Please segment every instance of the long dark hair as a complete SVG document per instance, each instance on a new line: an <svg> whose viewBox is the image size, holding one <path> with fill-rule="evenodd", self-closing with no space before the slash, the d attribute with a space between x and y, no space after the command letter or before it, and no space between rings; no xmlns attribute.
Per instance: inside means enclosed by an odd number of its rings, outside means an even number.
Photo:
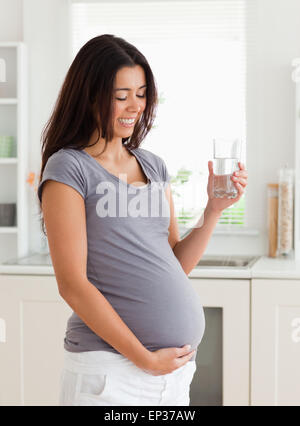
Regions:
<svg viewBox="0 0 300 426"><path fill-rule="evenodd" d="M105 140L105 146L100 155L105 151L107 144L113 137L113 85L117 71L124 67L132 67L139 65L144 69L146 80L146 106L140 119L136 124L131 136L121 140L130 150L138 147L152 127L158 102L157 86L151 69L144 55L134 46L123 39L109 34L105 34L91 39L79 50L68 71L58 96L57 100L50 118L43 129L41 138L42 144L42 161L39 182L41 182L44 169L49 157L61 148L70 147L81 150L88 146L94 146L102 136ZM90 137L96 129L98 137L94 144L89 144ZM44 221L42 217L42 231L46 235ZM40 214L42 214L41 201L40 203ZM95 112L99 113L99 122Z"/></svg>

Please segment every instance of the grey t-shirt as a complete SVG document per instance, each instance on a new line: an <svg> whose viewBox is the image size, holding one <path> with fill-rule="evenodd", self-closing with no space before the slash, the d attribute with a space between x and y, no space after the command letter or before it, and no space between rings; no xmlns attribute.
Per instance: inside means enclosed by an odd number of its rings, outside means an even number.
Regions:
<svg viewBox="0 0 300 426"><path fill-rule="evenodd" d="M49 158L44 169L43 178L38 188L38 196L41 201L43 184L48 178L72 186L83 197L85 204L88 251L87 260L87 278L106 298L129 328L147 349L151 351L169 347L181 347L189 343L196 350L202 339L205 327L205 318L200 298L183 270L168 241L170 214L169 204L164 192L170 178L164 160L157 155L143 148L130 149L148 179L148 184L140 187L127 183L126 175L115 176L106 170L98 161L85 151L72 148L62 148ZM68 321L64 344L66 350L72 352L93 351L100 350L118 353L115 349L90 329L74 311ZM196 353L191 360L195 359Z"/></svg>

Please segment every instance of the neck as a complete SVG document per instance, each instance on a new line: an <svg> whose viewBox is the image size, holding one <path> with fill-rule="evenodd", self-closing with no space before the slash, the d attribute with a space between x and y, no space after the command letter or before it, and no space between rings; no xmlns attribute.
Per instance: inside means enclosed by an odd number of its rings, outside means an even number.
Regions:
<svg viewBox="0 0 300 426"><path fill-rule="evenodd" d="M109 161L117 163L129 158L127 157L133 155L129 153L127 148L122 144L122 138L116 137L107 143L106 149L103 153L99 158ZM105 140L101 137L96 144L90 147L86 147L85 149L90 155L96 156L100 154L104 150L105 144ZM89 145L93 144L97 139L98 134L96 130L91 137L89 141Z"/></svg>

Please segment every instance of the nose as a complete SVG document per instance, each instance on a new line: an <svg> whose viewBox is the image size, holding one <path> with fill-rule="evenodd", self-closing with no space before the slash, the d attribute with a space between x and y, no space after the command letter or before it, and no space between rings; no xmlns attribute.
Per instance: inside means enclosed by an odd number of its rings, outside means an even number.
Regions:
<svg viewBox="0 0 300 426"><path fill-rule="evenodd" d="M130 103L130 105L128 107L129 110L135 112L139 112L141 108L141 107L138 100L133 99Z"/></svg>

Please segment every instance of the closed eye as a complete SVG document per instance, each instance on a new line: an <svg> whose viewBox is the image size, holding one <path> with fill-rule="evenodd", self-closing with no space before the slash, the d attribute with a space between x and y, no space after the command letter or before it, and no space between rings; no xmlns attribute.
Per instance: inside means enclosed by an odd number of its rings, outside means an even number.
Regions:
<svg viewBox="0 0 300 426"><path fill-rule="evenodd" d="M118 100L123 101L127 100L127 98L115 98ZM137 95L137 97L141 98L145 98L145 95Z"/></svg>

